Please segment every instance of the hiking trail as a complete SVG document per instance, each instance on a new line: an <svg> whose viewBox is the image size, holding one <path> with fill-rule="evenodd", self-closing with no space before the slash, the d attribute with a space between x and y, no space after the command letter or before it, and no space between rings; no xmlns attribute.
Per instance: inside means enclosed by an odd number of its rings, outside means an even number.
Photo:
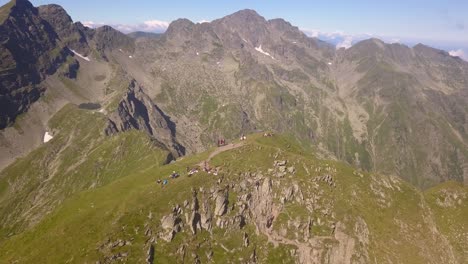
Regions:
<svg viewBox="0 0 468 264"><path fill-rule="evenodd" d="M201 161L198 165L199 166L203 166L205 162L207 163L214 157L219 154L223 152L237 148L238 148L244 145L244 142L237 142L239 143L234 143L219 147L210 154L206 160Z"/></svg>

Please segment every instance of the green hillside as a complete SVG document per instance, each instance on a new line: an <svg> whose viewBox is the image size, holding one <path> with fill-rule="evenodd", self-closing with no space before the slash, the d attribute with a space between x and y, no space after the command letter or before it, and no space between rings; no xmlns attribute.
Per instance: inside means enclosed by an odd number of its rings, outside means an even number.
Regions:
<svg viewBox="0 0 468 264"><path fill-rule="evenodd" d="M86 263L122 261L130 263L142 263L147 259L150 247L154 247L154 263L191 263L195 261L221 263L292 263L307 259L314 259L328 263L463 263L467 258L468 245L466 225L468 189L457 183L448 183L423 193L398 178L364 173L339 162L317 159L311 151L303 149L299 144L290 138L278 135L271 137L251 135L248 140L214 156L207 164L220 170L218 176L201 171L188 178L186 167L193 168L207 159L212 150L198 155L185 157L169 165L162 165L166 154L156 149L140 132L126 132L110 138L103 138L93 127L99 127L102 115L68 106L51 121L51 127L58 132L52 141L13 165L3 172L1 209L2 221L0 252L2 263ZM43 166L55 150L56 166ZM175 180L168 177L174 170L182 175ZM52 179L44 183L51 171L46 168L56 168ZM40 221L34 217L18 217L33 214L41 213ZM39 186L49 186L53 192L44 192ZM157 179L168 180L168 185L157 184ZM22 164L36 160L29 168ZM67 147L66 140L72 140L73 144ZM86 154L73 155L85 149ZM44 202L36 202L38 195ZM59 203L48 202L56 199Z"/></svg>

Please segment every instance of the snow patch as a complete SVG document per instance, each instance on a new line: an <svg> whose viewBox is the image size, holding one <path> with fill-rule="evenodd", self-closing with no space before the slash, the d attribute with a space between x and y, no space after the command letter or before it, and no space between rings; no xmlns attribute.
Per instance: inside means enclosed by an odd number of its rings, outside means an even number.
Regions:
<svg viewBox="0 0 468 264"><path fill-rule="evenodd" d="M261 44L259 47L255 47L255 51L256 50L261 53L270 57L273 59L275 59L274 57L267 52L266 52L263 50Z"/></svg>
<svg viewBox="0 0 468 264"><path fill-rule="evenodd" d="M121 52L123 52L123 50L121 49L118 50Z"/></svg>
<svg viewBox="0 0 468 264"><path fill-rule="evenodd" d="M134 57L130 55L129 58L132 59Z"/></svg>
<svg viewBox="0 0 468 264"><path fill-rule="evenodd" d="M328 62L328 65L332 65L332 62Z"/></svg>
<svg viewBox="0 0 468 264"><path fill-rule="evenodd" d="M244 42L248 43L248 41L242 37L241 38Z"/></svg>
<svg viewBox="0 0 468 264"><path fill-rule="evenodd" d="M50 133L49 135L49 132L45 132L43 139L43 142L46 143L50 141L53 137Z"/></svg>
<svg viewBox="0 0 468 264"><path fill-rule="evenodd" d="M87 61L91 61L89 57L84 56L81 54L72 49L69 50L71 51L77 56Z"/></svg>
<svg viewBox="0 0 468 264"><path fill-rule="evenodd" d="M196 55L199 56L199 52L196 52Z"/></svg>
<svg viewBox="0 0 468 264"><path fill-rule="evenodd" d="M298 42L294 41L291 43L295 44Z"/></svg>

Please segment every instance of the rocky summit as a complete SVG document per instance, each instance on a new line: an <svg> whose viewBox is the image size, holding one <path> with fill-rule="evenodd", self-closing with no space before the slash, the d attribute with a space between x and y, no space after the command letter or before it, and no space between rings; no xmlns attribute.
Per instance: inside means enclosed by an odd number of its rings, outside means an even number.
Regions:
<svg viewBox="0 0 468 264"><path fill-rule="evenodd" d="M435 263L468 263L468 62L423 44L411 47L401 44L389 44L375 38L364 40L345 50L306 35L294 25L280 18L268 20L253 10L243 10L210 22L196 23L184 18L173 21L164 34L136 32L127 35L109 26L92 29L74 21L61 6L53 4L35 7L26 0L12 0L0 8L0 263Z"/></svg>

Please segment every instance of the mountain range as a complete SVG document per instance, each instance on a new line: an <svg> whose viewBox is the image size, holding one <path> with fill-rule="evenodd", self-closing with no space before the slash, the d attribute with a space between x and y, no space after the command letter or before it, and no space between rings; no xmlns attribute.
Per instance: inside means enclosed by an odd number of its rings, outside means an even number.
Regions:
<svg viewBox="0 0 468 264"><path fill-rule="evenodd" d="M267 20L252 10L242 10L211 22L195 23L185 19L174 20L163 34L134 33L126 35L108 26L92 29L74 21L60 5L35 6L26 0L13 0L0 8L0 196L0 255L5 256L0 262L109 263L116 261L159 263L179 262L270 263L464 263L468 256L468 206L468 62L423 44L410 47L398 43L390 44L374 38L361 41L346 50L307 35L283 19ZM185 171L211 161L223 177L217 178L209 171L174 179L166 186L154 184L155 179L165 180L172 171ZM243 134L249 138L219 152L212 151L219 139L236 142Z"/></svg>

